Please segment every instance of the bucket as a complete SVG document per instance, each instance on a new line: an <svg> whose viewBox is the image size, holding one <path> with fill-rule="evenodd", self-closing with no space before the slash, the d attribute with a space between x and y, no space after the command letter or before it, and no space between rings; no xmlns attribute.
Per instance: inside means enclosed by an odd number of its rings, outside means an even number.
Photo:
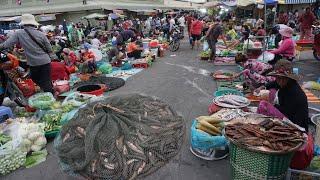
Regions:
<svg viewBox="0 0 320 180"><path fill-rule="evenodd" d="M79 88L75 89L80 92L80 93L94 95L99 96L103 95L105 90L106 90L106 86L104 85L100 85L96 84L98 85L88 85L80 86Z"/></svg>
<svg viewBox="0 0 320 180"><path fill-rule="evenodd" d="M150 49L150 51L152 54L153 55L157 57L158 55L158 48L154 48Z"/></svg>
<svg viewBox="0 0 320 180"><path fill-rule="evenodd" d="M149 49L149 42L145 41L143 43L142 41L143 47L144 50Z"/></svg>

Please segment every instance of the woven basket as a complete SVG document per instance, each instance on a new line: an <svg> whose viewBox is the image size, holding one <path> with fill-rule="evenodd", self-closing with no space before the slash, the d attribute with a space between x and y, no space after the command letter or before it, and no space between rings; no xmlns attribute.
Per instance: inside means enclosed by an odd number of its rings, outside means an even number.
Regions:
<svg viewBox="0 0 320 180"><path fill-rule="evenodd" d="M230 159L232 174L233 179L240 180L281 180L285 179L287 170L288 170L294 152L289 152L285 154L268 154L260 152L256 152L239 146L230 141Z"/></svg>
<svg viewBox="0 0 320 180"><path fill-rule="evenodd" d="M313 115L311 118L312 123L313 122L316 127L316 133L314 137L315 138L314 140L316 145L320 146L320 114L315 114L317 115Z"/></svg>

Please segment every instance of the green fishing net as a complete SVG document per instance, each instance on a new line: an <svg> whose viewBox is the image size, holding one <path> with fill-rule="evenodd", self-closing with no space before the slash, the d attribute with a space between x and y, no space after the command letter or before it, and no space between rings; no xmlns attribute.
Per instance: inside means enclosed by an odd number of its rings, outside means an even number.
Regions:
<svg viewBox="0 0 320 180"><path fill-rule="evenodd" d="M60 135L56 140L55 145L62 169L70 173L73 173L91 179L134 179L148 175L158 169L166 163L178 153L184 140L185 127L185 123L182 117L172 110L170 106L159 100L151 97L134 94L132 95L118 96L110 97L104 100L90 104L79 110L78 114L62 128Z"/></svg>

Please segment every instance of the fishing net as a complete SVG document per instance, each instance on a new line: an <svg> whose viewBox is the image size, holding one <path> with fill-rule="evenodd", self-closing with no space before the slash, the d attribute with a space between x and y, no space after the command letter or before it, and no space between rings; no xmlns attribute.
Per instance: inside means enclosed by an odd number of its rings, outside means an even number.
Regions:
<svg viewBox="0 0 320 180"><path fill-rule="evenodd" d="M111 77L106 77L102 75L103 76L91 76L89 80L87 81L81 81L74 84L73 89L76 89L82 86L88 85L105 84L107 87L109 92L110 91L111 91L119 88L123 86L124 86L125 82L126 81L121 78Z"/></svg>
<svg viewBox="0 0 320 180"><path fill-rule="evenodd" d="M69 172L77 174L90 179L134 179L146 176L158 169L176 155L177 155L183 143L185 130L185 124L183 118L174 111L166 104L154 98L135 94L131 95L119 96L110 97L101 101L89 104L80 110L76 116L63 127L60 133L60 137L56 141L55 145L62 169Z"/></svg>

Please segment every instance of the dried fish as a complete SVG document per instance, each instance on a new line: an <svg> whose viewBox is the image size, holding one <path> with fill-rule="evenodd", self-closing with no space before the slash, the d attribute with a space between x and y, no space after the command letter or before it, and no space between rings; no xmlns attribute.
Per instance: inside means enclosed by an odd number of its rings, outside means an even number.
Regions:
<svg viewBox="0 0 320 180"><path fill-rule="evenodd" d="M96 168L97 160L94 160L91 165L91 171L93 174L96 170Z"/></svg>
<svg viewBox="0 0 320 180"><path fill-rule="evenodd" d="M134 162L139 161L136 159L131 159L127 161L126 164L129 165Z"/></svg>
<svg viewBox="0 0 320 180"><path fill-rule="evenodd" d="M64 136L63 141L64 142L70 138L70 134L68 133Z"/></svg>
<svg viewBox="0 0 320 180"><path fill-rule="evenodd" d="M128 154L128 151L125 145L123 147L123 154L126 155Z"/></svg>
<svg viewBox="0 0 320 180"><path fill-rule="evenodd" d="M80 127L78 127L76 128L79 133L83 136L87 135L86 134L85 129Z"/></svg>
<svg viewBox="0 0 320 180"><path fill-rule="evenodd" d="M115 164L110 163L106 163L105 162L104 167L108 169L113 170L115 169Z"/></svg>
<svg viewBox="0 0 320 180"><path fill-rule="evenodd" d="M144 161L141 166L139 168L137 172L138 175L142 172L146 164Z"/></svg>
<svg viewBox="0 0 320 180"><path fill-rule="evenodd" d="M129 148L136 152L140 154L144 154L143 150L137 146L132 143L128 141L127 140L127 144Z"/></svg>
<svg viewBox="0 0 320 180"><path fill-rule="evenodd" d="M124 136L119 137L116 141L116 146L120 152L123 148L123 144Z"/></svg>

